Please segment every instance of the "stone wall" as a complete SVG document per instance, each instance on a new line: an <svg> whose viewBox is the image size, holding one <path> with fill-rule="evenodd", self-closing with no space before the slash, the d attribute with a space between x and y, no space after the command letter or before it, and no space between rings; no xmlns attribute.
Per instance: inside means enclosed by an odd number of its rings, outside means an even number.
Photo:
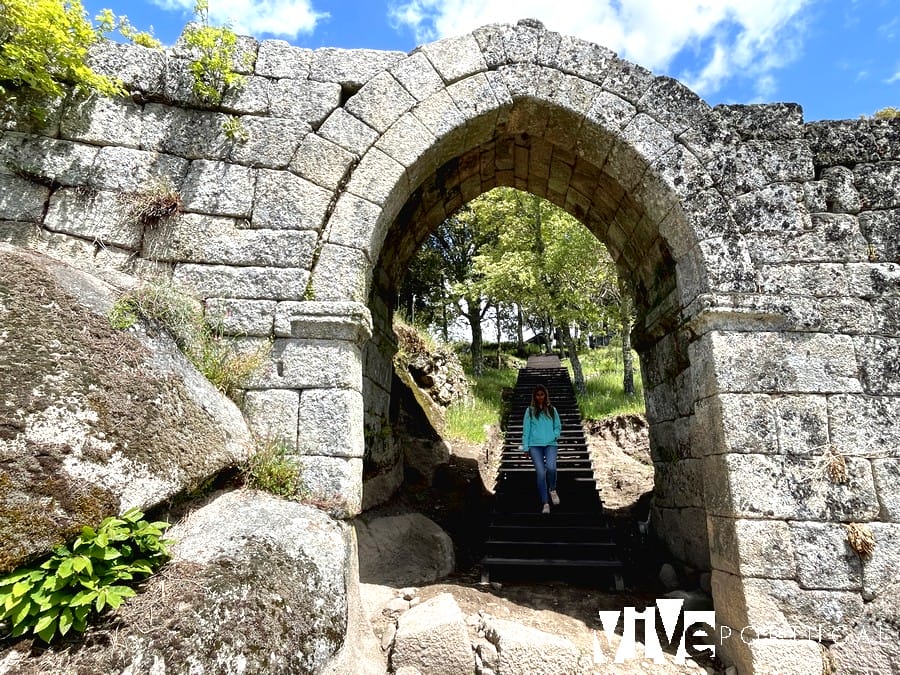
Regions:
<svg viewBox="0 0 900 675"><path fill-rule="evenodd" d="M410 54L297 48L282 42L241 38L240 63L249 54L246 85L212 109L193 98L184 49L163 52L107 43L92 55L97 69L124 78L130 100L66 100L43 129L18 121L7 123L0 139L0 240L72 260L100 275L161 276L194 292L231 337L250 348L272 340L271 358L250 382L244 412L257 434L280 438L300 456L309 490L341 515L357 513L363 505L364 464L372 498L390 493L401 479L400 456L390 436L393 291L423 239L456 208L490 188L506 184L545 197L577 217L605 244L634 294L638 315L633 341L641 354L656 476L653 530L686 565L711 570L717 617L735 631L753 624L766 639L722 643L721 653L745 672L765 672L774 659L792 655L779 672L815 672L823 657L815 641L782 640L786 626L802 622L849 627L882 587L898 556L900 446L898 442L900 247L900 127L894 120L805 123L797 105L709 107L679 83L619 59L607 49L525 24L489 27L421 47ZM162 223L143 224L131 208L135 199L154 189L172 189L180 193L185 213ZM879 543L867 561L849 550L843 526L850 522L868 523ZM222 124L237 117L247 139L228 137ZM829 480L826 468L843 459L846 481Z"/></svg>

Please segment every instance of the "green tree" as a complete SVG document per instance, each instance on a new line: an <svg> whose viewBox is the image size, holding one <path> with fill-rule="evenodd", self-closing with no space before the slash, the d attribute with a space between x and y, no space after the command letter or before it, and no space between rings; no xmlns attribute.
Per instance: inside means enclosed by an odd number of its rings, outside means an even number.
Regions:
<svg viewBox="0 0 900 675"><path fill-rule="evenodd" d="M0 100L11 106L23 104L38 118L45 117L47 102L63 96L70 88L77 93L97 92L109 96L117 96L125 93L121 84L90 69L86 63L89 48L102 37L104 27L94 28L79 0L0 0ZM11 114L8 107L3 113Z"/></svg>
<svg viewBox="0 0 900 675"><path fill-rule="evenodd" d="M586 389L572 327L593 330L618 317L618 294L616 276L612 262L603 244L578 221L543 199L508 188L498 188L472 203L474 209L495 208L503 222L496 243L485 248L474 262L483 291L495 301L518 305L526 316L549 332L555 327L559 330L573 369L575 387L582 394Z"/></svg>

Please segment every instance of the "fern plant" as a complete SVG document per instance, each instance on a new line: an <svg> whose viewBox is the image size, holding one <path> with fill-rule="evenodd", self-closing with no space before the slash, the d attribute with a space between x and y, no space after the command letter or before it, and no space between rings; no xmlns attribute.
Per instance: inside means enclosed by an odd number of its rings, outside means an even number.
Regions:
<svg viewBox="0 0 900 675"><path fill-rule="evenodd" d="M13 638L31 633L46 642L73 631L84 632L90 619L108 608L117 609L126 598L134 596L137 592L128 585L147 577L169 557L168 548L172 541L163 538L163 532L170 524L163 522L147 522L139 510L131 509L120 516L105 518L96 529L86 526L72 544L57 547L51 557L39 565L15 571L0 578L0 624Z"/></svg>

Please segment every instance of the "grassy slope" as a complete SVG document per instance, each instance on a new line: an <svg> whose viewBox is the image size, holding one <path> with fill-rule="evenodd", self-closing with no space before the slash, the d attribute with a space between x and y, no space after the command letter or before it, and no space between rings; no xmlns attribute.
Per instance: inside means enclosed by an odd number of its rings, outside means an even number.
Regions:
<svg viewBox="0 0 900 675"><path fill-rule="evenodd" d="M622 391L622 368L621 347L613 345L587 351L579 355L586 381L587 395L578 398L584 419L599 419L625 413L644 413L643 393L637 356L634 356L636 396L627 398ZM499 424L501 393L503 387L514 387L518 370L514 367L502 369L487 368L484 375L477 379L472 377L468 364L464 361L472 386L472 396L469 401L451 406L448 410L447 433L449 437L476 443L485 441L484 425ZM571 367L567 359L564 364L568 367L571 375Z"/></svg>

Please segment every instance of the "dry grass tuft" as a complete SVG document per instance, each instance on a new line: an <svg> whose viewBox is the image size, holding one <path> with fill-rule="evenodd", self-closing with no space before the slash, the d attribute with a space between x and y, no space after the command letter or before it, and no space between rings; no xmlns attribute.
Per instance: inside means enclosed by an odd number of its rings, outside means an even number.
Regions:
<svg viewBox="0 0 900 675"><path fill-rule="evenodd" d="M848 473L846 460L844 456L836 451L832 446L825 452L825 471L826 475L831 482L838 484L845 484L848 480Z"/></svg>
<svg viewBox="0 0 900 675"><path fill-rule="evenodd" d="M848 542L855 552L862 557L870 557L874 550L876 541L870 529L867 524L853 523L846 525Z"/></svg>

